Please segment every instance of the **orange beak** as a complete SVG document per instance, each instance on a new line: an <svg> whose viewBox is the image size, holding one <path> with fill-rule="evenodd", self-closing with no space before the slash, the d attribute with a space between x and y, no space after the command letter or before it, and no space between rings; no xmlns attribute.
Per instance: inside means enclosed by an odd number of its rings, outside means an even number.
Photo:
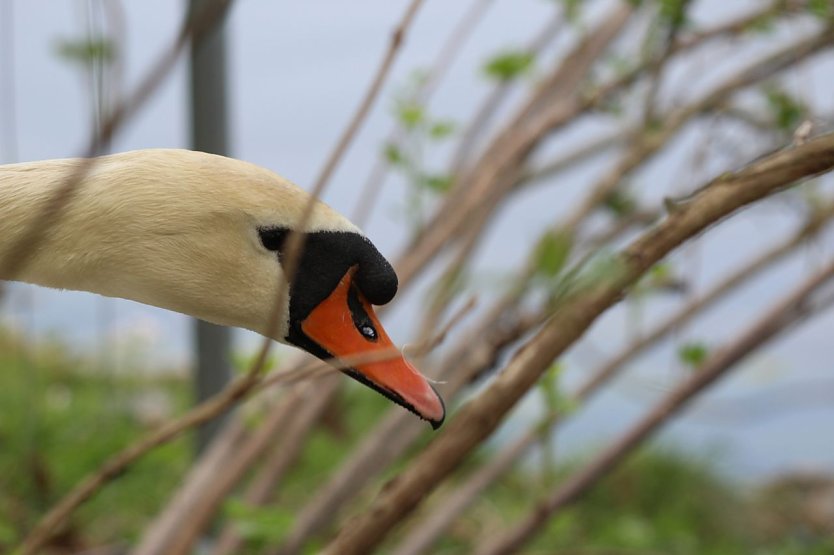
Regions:
<svg viewBox="0 0 834 555"><path fill-rule="evenodd" d="M352 285L354 269L350 269L330 295L311 311L301 324L301 329L307 337L333 356L341 358L367 355L381 360L359 363L343 372L374 389L427 421L436 429L442 424L445 417L445 409L442 399L428 382L397 350L380 323L371 306L359 290Z"/></svg>

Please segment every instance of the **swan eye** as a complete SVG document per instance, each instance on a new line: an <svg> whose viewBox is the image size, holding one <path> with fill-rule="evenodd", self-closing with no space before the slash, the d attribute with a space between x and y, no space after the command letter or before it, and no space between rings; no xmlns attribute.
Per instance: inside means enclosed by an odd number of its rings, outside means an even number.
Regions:
<svg viewBox="0 0 834 555"><path fill-rule="evenodd" d="M289 233L289 230L281 228L260 228L258 232L262 245L269 251L277 252L280 254L283 248L285 240Z"/></svg>
<svg viewBox="0 0 834 555"><path fill-rule="evenodd" d="M372 326L368 325L364 325L359 330L367 339L376 341L377 337L376 330Z"/></svg>
<svg viewBox="0 0 834 555"><path fill-rule="evenodd" d="M354 325L361 335L369 341L374 342L378 341L378 333L371 319L365 309L362 302L359 297L359 293L356 287L354 286L350 288L348 295L348 305L353 321Z"/></svg>

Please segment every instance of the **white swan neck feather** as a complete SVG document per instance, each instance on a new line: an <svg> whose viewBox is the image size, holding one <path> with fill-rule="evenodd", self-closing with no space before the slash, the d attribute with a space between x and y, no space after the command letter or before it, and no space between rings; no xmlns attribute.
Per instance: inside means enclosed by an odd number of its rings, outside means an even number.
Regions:
<svg viewBox="0 0 834 555"><path fill-rule="evenodd" d="M129 299L182 312L214 322L248 328L263 333L277 282L284 278L274 256L260 245L257 228L278 227L294 229L310 196L305 191L269 170L238 160L187 150L153 149L103 156L95 162L56 222L37 221L48 198L74 171L80 162L77 158L0 166L0 261L31 226L45 227L47 233L19 276L8 276L0 266L0 279L16 279L51 287L82 290ZM361 234L361 230L325 204L317 201L306 231L341 231Z"/></svg>

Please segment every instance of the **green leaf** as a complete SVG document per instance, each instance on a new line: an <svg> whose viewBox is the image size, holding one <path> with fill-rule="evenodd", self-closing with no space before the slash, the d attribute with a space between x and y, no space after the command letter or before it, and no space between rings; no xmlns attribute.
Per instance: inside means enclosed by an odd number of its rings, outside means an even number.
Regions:
<svg viewBox="0 0 834 555"><path fill-rule="evenodd" d="M578 19L579 13L579 9L582 4L581 0L561 0L564 5L564 11L566 20L570 22L574 22Z"/></svg>
<svg viewBox="0 0 834 555"><path fill-rule="evenodd" d="M509 81L518 77L532 68L535 57L531 52L507 51L496 55L487 62L484 67L484 71L486 75L498 81L504 82Z"/></svg>
<svg viewBox="0 0 834 555"><path fill-rule="evenodd" d="M831 0L808 0L807 5L807 10L814 15L825 20L832 16L832 7Z"/></svg>
<svg viewBox="0 0 834 555"><path fill-rule="evenodd" d="M234 371L239 374L244 374L250 371L257 359L257 355L245 354L238 352L234 352L232 355L232 366ZM268 373L272 371L278 366L279 360L279 356L275 354L270 354L265 361L262 369L263 373Z"/></svg>
<svg viewBox="0 0 834 555"><path fill-rule="evenodd" d="M708 348L705 344L697 342L682 344L678 350L678 356L681 362L693 368L700 366L707 358L709 354Z"/></svg>
<svg viewBox="0 0 834 555"><path fill-rule="evenodd" d="M565 401L559 385L559 377L564 369L564 365L560 362L554 362L551 366L544 374L539 383L539 390L543 397L545 405L549 413L560 412L565 408Z"/></svg>
<svg viewBox="0 0 834 555"><path fill-rule="evenodd" d="M660 0L660 16L670 25L674 27L680 27L685 23L688 0Z"/></svg>
<svg viewBox="0 0 834 555"><path fill-rule="evenodd" d="M806 115L807 109L803 103L778 86L773 85L765 88L764 92L772 115L776 123L777 128L785 132L791 132L799 125Z"/></svg>
<svg viewBox="0 0 834 555"><path fill-rule="evenodd" d="M0 545L10 545L15 544L18 540L17 532L15 530L11 525L0 521Z"/></svg>
<svg viewBox="0 0 834 555"><path fill-rule="evenodd" d="M621 279L628 269L625 259L619 254L615 252L605 251L600 251L589 260L581 269L576 287L581 290L582 289L595 287Z"/></svg>
<svg viewBox="0 0 834 555"><path fill-rule="evenodd" d="M667 262L661 262L654 265L649 271L649 280L655 282L665 283L673 279L673 273L671 265Z"/></svg>
<svg viewBox="0 0 834 555"><path fill-rule="evenodd" d="M294 521L294 514L286 508L278 506L271 506L263 507L250 505L241 500L233 499L225 503L225 509L230 518L235 524L237 530L243 538L252 541L278 542L282 539Z"/></svg>
<svg viewBox="0 0 834 555"><path fill-rule="evenodd" d="M402 125L407 129L412 130L416 128L425 121L425 112L422 105L412 102L402 102L397 109L397 115Z"/></svg>
<svg viewBox="0 0 834 555"><path fill-rule="evenodd" d="M453 178L449 175L424 175L421 180L421 184L425 187L436 193L445 193L450 189L453 183Z"/></svg>
<svg viewBox="0 0 834 555"><path fill-rule="evenodd" d="M637 203L633 196L626 192L621 190L615 190L608 195L603 202L603 206L614 215L618 218L622 218L633 214L636 209Z"/></svg>
<svg viewBox="0 0 834 555"><path fill-rule="evenodd" d="M549 278L556 277L561 271L568 260L572 247L572 237L568 232L561 231L549 231L543 235L538 244L535 252L536 268L537 272Z"/></svg>
<svg viewBox="0 0 834 555"><path fill-rule="evenodd" d="M775 28L775 17L772 15L764 15L754 19L746 26L745 30L761 34L769 34L773 32Z"/></svg>
<svg viewBox="0 0 834 555"><path fill-rule="evenodd" d="M104 38L97 39L87 39L75 40L69 39L60 41L57 46L57 51L60 56L72 62L80 62L85 64L89 64L99 60L108 63L113 61L115 57L115 46L111 40Z"/></svg>
<svg viewBox="0 0 834 555"><path fill-rule="evenodd" d="M405 161L405 157L399 146L391 142L389 142L384 146L383 153L387 161L392 165L401 165Z"/></svg>
<svg viewBox="0 0 834 555"><path fill-rule="evenodd" d="M455 126L454 122L446 120L440 120L442 121L437 121L432 124L429 129L429 135L432 139L439 140L450 136L455 130Z"/></svg>

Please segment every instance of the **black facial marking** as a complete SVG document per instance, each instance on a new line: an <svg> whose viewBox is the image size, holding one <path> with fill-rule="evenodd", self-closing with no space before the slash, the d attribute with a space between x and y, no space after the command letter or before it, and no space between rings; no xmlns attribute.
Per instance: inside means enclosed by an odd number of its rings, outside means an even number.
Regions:
<svg viewBox="0 0 834 555"><path fill-rule="evenodd" d="M290 292L290 324L287 340L315 355L321 356L301 343L312 343L303 336L300 325L313 309L329 296L350 268L356 266L354 284L372 304L380 305L389 302L395 295L397 288L397 277L392 267L367 238L352 232L321 231L307 234L302 256ZM265 248L277 253L280 261L289 230L282 228L265 228L259 230L261 241ZM349 302L349 307L358 330L369 339L371 334L376 335L376 330L356 297L355 302Z"/></svg>
<svg viewBox="0 0 834 555"><path fill-rule="evenodd" d="M348 296L348 308L357 329L368 341L378 341L378 332L359 299L357 291L361 292L370 303L379 305L388 303L396 293L398 284L397 277L392 267L367 238L352 232L321 231L307 234L301 260L290 290L289 329L286 341L325 361L335 356L305 335L300 325L314 308L330 295L351 267L358 266ZM276 252L280 263L282 258L284 245L290 231L284 228L264 228L258 230L264 248ZM344 369L344 373L378 392L390 400L422 418L415 408L399 395L374 383L354 369ZM441 423L431 422L435 430Z"/></svg>

